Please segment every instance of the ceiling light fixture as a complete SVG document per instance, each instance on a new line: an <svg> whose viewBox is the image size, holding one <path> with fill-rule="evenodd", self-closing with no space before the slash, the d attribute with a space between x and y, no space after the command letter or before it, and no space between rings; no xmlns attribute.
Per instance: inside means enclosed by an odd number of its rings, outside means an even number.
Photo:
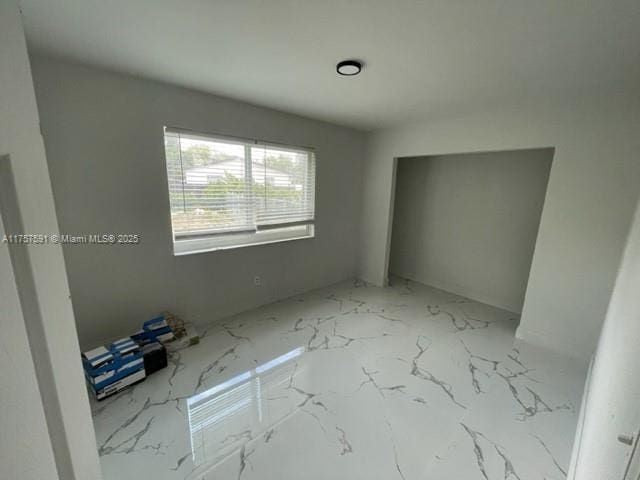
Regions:
<svg viewBox="0 0 640 480"><path fill-rule="evenodd" d="M345 60L337 63L336 69L337 73L344 76L352 76L356 75L360 73L362 69L362 62L355 60Z"/></svg>

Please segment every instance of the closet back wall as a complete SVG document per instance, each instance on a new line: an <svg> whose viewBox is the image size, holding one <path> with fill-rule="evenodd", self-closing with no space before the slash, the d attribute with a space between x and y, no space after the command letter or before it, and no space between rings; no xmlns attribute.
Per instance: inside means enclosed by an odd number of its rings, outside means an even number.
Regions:
<svg viewBox="0 0 640 480"><path fill-rule="evenodd" d="M390 260L390 273L434 286L518 313L522 308L553 155L553 149L532 149L513 151L405 158L398 159L394 214Z"/></svg>
<svg viewBox="0 0 640 480"><path fill-rule="evenodd" d="M136 246L65 245L64 253L81 344L85 347L136 331L142 321L167 308L186 318L200 324L288 296L355 276L356 242L360 204L360 175L365 137L361 132L174 86L36 56L31 61L56 206L61 232L72 234L110 233L141 234L141 243ZM173 257L162 126L166 125L316 148L316 238L178 257ZM262 276L262 286L254 286L254 276Z"/></svg>

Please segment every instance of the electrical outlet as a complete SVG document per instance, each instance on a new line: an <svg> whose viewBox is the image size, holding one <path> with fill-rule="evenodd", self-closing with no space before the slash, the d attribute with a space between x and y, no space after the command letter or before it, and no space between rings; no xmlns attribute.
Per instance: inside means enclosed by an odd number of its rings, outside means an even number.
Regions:
<svg viewBox="0 0 640 480"><path fill-rule="evenodd" d="M260 276L254 276L254 285L257 286L262 286L262 280Z"/></svg>

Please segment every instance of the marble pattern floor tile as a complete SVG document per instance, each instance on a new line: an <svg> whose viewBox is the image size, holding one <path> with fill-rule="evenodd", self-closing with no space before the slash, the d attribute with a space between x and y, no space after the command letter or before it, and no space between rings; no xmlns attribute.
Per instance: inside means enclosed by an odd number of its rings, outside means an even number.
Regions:
<svg viewBox="0 0 640 480"><path fill-rule="evenodd" d="M566 358L514 340L517 315L415 282L394 278L388 288L377 288L358 281L345 282L281 301L210 324L203 332L201 343L172 356L167 368L149 377L146 381L102 402L91 402L101 464L105 480L124 480L151 477L155 480L272 479L307 479L494 480L565 479L586 369Z"/></svg>

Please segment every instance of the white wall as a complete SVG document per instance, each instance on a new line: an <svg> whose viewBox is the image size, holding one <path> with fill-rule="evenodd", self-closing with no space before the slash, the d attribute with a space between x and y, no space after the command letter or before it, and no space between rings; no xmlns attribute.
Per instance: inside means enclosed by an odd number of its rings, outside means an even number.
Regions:
<svg viewBox="0 0 640 480"><path fill-rule="evenodd" d="M605 479L622 480L625 466L632 449L616 440L618 434L636 435L640 429L640 410L637 405L640 398L640 370L638 358L638 348L640 344L640 203L631 230L606 316L596 354L588 392L588 400L584 408L585 420L575 470L575 479Z"/></svg>
<svg viewBox="0 0 640 480"><path fill-rule="evenodd" d="M360 194L360 173L365 137L360 132L189 90L35 56L32 60L36 90L61 230L68 233L140 233L143 241L139 246L69 246L64 249L81 343L87 345L130 332L151 316L167 308L196 323L203 323L297 293L355 276ZM173 257L163 138L164 125L315 147L317 156L316 201L316 237L312 239L178 257ZM252 278L260 274L264 285L256 288Z"/></svg>
<svg viewBox="0 0 640 480"><path fill-rule="evenodd" d="M7 245L0 244L0 327L2 334L0 338L0 384L2 388L0 399L0 479L34 479L45 480L58 478L54 457L36 375L14 277ZM6 233L0 216L0 237ZM38 451L38 456L34 459L33 451ZM0 162L9 161L5 157Z"/></svg>
<svg viewBox="0 0 640 480"><path fill-rule="evenodd" d="M434 286L517 313L521 312L541 215L553 153L553 149L538 149L500 152L406 158L398 159L389 272L394 274Z"/></svg>
<svg viewBox="0 0 640 480"><path fill-rule="evenodd" d="M92 480L100 478L98 459L81 364L61 247L40 245L18 246L0 242L0 479L37 479ZM0 135L0 170L2 220L0 224L0 233L47 233L58 231L50 182L39 125L38 115L23 30L17 0L0 1Z"/></svg>
<svg viewBox="0 0 640 480"><path fill-rule="evenodd" d="M522 338L585 358L593 352L612 289L616 271L640 184L638 97L625 97L562 106L538 104L506 107L429 122L413 124L372 134L363 171L364 187L360 259L360 272L364 279L379 284L384 281L388 256L394 157L545 147L556 147L518 335Z"/></svg>

